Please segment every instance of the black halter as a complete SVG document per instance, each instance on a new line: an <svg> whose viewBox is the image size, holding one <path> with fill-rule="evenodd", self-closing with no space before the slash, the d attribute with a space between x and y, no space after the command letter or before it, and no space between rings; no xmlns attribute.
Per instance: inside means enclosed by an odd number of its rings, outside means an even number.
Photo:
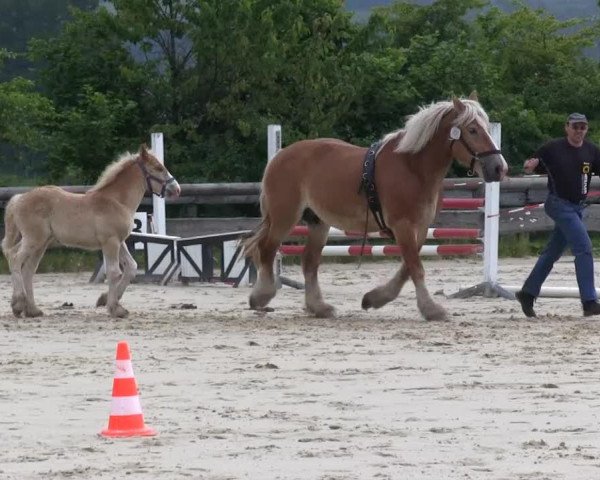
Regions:
<svg viewBox="0 0 600 480"><path fill-rule="evenodd" d="M501 150L497 149L493 149L489 150L479 153L475 152L471 147L464 139L461 133L458 139L469 153L470 153L471 157L471 163L469 169L467 173L470 177L474 175L474 167L476 160L483 163L485 158L492 155L501 154ZM450 149L452 149L453 144L457 139L451 137ZM457 128L456 126L452 128Z"/></svg>
<svg viewBox="0 0 600 480"><path fill-rule="evenodd" d="M171 183L175 182L175 178L173 176L169 176L166 180L159 178L149 173L143 161L138 157L137 162L145 177L147 183L147 187L149 191L153 194L158 196L164 198L166 192L167 186ZM156 182L161 185L161 189L160 193L157 193L153 190L151 180Z"/></svg>

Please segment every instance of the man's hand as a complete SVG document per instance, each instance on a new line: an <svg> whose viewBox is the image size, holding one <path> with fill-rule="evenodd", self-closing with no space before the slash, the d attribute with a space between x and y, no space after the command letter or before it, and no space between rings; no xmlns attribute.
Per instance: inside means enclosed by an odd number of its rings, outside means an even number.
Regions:
<svg viewBox="0 0 600 480"><path fill-rule="evenodd" d="M537 158L530 158L524 161L523 168L524 172L528 174L531 174L539 164L539 159Z"/></svg>

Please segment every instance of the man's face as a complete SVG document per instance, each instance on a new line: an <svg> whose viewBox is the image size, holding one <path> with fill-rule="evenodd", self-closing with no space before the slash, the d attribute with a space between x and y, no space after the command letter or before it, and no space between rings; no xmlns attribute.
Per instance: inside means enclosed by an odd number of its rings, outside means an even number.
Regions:
<svg viewBox="0 0 600 480"><path fill-rule="evenodd" d="M566 132L569 143L575 146L579 146L582 144L585 137L587 133L588 127L587 123L581 122L573 122L571 123L567 123L565 127Z"/></svg>

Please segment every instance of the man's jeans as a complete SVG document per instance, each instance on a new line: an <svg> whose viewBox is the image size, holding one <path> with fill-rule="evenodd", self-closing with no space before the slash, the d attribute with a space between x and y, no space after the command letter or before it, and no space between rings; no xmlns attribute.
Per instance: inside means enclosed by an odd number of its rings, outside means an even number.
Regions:
<svg viewBox="0 0 600 480"><path fill-rule="evenodd" d="M582 302L597 300L594 282L594 268L591 241L585 225L582 220L583 205L571 203L550 193L545 203L545 212L555 223L555 227L547 244L542 252L529 276L525 282L522 290L536 297L538 296L542 285L552 269L554 264L561 256L567 246L569 246L575 258L576 277Z"/></svg>

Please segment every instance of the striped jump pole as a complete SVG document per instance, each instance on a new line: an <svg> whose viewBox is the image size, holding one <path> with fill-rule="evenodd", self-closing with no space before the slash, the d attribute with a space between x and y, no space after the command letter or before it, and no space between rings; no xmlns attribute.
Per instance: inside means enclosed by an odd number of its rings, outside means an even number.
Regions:
<svg viewBox="0 0 600 480"><path fill-rule="evenodd" d="M322 251L322 256L401 256L401 248L396 245L381 245L377 246L369 245L338 246L330 245L326 245ZM475 255L483 252L483 245L479 244L448 244L446 245L424 245L420 251L420 256L442 256ZM304 245L282 245L279 250L280 254L291 256L301 255L304 251Z"/></svg>
<svg viewBox="0 0 600 480"><path fill-rule="evenodd" d="M481 239L482 235L481 230L472 228L429 228L427 232L427 239ZM328 238L336 239L349 238L361 238L365 237L365 232L353 231L347 231L331 227L328 234ZM307 236L309 231L309 227L302 225L298 225L291 230L289 236L294 237L303 236ZM387 232L378 231L380 232L368 232L365 238L392 238Z"/></svg>

